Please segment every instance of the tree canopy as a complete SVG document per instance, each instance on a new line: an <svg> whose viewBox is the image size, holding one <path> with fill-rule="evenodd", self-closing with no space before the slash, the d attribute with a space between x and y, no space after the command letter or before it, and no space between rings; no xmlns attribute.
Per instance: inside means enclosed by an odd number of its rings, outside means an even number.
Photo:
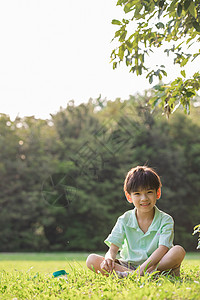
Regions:
<svg viewBox="0 0 200 300"><path fill-rule="evenodd" d="M111 58L114 70L122 61L125 62L130 71L138 75L145 74L151 84L155 78L163 81L163 76L167 76L164 64L150 68L146 62L146 58L157 48L161 47L167 56L172 55L174 64L181 67L180 75L170 83L165 84L161 82L154 86L155 94L150 101L152 107L159 105L168 116L180 106L184 107L186 113L190 113L190 99L196 96L196 92L200 89L200 72L195 72L191 78L188 78L185 71L185 66L194 60L199 58L200 50L196 53L189 52L193 44L200 42L200 5L199 0L187 0L183 1L177 0L118 0L116 4L122 7L127 17L120 20L113 19L111 23L120 27L115 33L114 39L118 41L118 47L112 51Z"/></svg>

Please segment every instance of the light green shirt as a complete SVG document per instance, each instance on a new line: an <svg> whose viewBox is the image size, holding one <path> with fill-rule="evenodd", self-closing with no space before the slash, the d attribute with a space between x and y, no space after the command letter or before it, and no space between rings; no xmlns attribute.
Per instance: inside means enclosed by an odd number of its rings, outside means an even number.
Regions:
<svg viewBox="0 0 200 300"><path fill-rule="evenodd" d="M141 230L138 224L136 216L136 209L130 210L126 212L118 218L117 222L108 238L104 242L110 247L111 243L115 244L121 250L120 255L122 260L130 263L137 267L147 260L154 251L161 245L163 245L169 248L173 247L174 229L174 222L171 216L161 211L155 206L155 211L154 218L146 233Z"/></svg>

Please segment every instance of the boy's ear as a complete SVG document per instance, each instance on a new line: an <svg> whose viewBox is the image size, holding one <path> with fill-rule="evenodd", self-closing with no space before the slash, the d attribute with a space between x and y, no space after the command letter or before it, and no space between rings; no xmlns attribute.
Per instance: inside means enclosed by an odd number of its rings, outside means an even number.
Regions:
<svg viewBox="0 0 200 300"><path fill-rule="evenodd" d="M158 200L161 196L161 189L160 187L157 191L157 198Z"/></svg>
<svg viewBox="0 0 200 300"><path fill-rule="evenodd" d="M131 195L126 191L125 190L125 195L127 199L128 202L132 203Z"/></svg>

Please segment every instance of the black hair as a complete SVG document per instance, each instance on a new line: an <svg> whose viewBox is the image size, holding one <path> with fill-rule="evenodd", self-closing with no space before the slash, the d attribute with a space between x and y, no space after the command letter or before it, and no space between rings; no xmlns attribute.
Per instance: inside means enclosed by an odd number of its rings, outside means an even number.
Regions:
<svg viewBox="0 0 200 300"><path fill-rule="evenodd" d="M130 194L139 190L139 188L148 189L156 189L156 191L162 186L160 178L156 172L151 168L146 166L138 166L134 168L133 168L128 172L124 182L124 191L128 192Z"/></svg>

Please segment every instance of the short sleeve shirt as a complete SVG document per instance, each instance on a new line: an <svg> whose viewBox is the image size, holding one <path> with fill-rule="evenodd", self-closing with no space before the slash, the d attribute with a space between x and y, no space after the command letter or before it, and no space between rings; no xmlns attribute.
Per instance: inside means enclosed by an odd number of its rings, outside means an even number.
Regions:
<svg viewBox="0 0 200 300"><path fill-rule="evenodd" d="M120 251L120 255L122 260L130 263L137 267L147 260L154 251L161 245L163 245L169 248L173 247L174 231L174 222L171 216L167 214L160 210L155 206L155 212L153 220L146 233L141 230L138 224L136 216L136 209L130 210L125 213L119 217L111 233L104 242L110 247L112 243L119 247Z"/></svg>

